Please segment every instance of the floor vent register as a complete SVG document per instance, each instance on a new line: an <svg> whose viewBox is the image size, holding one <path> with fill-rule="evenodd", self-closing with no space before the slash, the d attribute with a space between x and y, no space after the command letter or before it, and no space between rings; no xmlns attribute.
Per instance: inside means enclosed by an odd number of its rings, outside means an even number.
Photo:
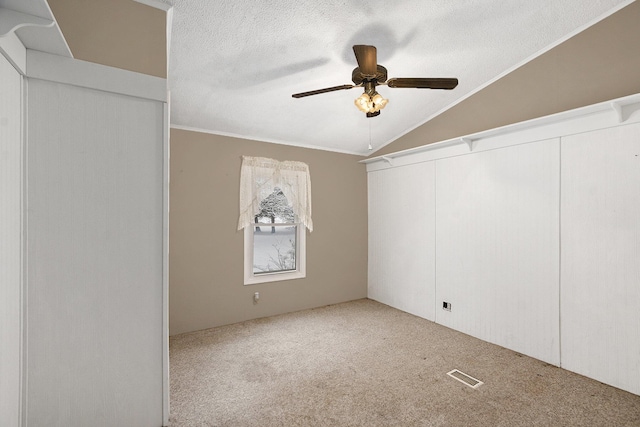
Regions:
<svg viewBox="0 0 640 427"><path fill-rule="evenodd" d="M454 369L446 374L470 387L475 389L484 383L483 382L464 373L456 369Z"/></svg>

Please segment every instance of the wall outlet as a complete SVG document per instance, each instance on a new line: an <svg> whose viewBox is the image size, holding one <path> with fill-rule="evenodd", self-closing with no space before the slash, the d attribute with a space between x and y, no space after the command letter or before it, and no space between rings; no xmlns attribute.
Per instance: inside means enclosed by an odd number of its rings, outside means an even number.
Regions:
<svg viewBox="0 0 640 427"><path fill-rule="evenodd" d="M450 311L451 311L452 305L451 303L447 302L443 302L443 310Z"/></svg>
<svg viewBox="0 0 640 427"><path fill-rule="evenodd" d="M255 292L253 297L254 303L258 303L259 302L260 296L259 292Z"/></svg>

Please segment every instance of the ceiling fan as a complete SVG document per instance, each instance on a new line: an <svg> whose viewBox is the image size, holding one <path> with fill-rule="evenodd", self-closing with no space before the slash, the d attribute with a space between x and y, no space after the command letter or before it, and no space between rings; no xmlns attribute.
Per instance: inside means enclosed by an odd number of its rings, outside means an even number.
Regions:
<svg viewBox="0 0 640 427"><path fill-rule="evenodd" d="M348 84L294 94L292 98L298 98L357 87L364 87L364 93L355 100L355 105L369 117L374 117L380 114L380 110L385 107L388 101L375 91L376 85L386 85L392 88L442 89L449 90L454 89L458 84L458 78L392 78L387 80L387 69L377 63L377 50L375 46L363 45L354 45L353 49L358 65L352 72L353 85Z"/></svg>

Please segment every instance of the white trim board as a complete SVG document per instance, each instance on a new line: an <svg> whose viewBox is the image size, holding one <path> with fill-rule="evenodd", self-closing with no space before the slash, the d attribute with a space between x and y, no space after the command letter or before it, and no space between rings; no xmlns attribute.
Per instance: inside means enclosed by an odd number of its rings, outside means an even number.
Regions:
<svg viewBox="0 0 640 427"><path fill-rule="evenodd" d="M134 1L157 9L166 11L170 10L173 6L169 4L163 2L159 0L134 0Z"/></svg>
<svg viewBox="0 0 640 427"><path fill-rule="evenodd" d="M366 164L368 172L394 167L401 166L449 157L462 155L514 145L513 133L518 133L517 144L532 142L560 136L564 136L636 122L640 122L640 93L629 96L530 120L446 140L367 159L360 162Z"/></svg>
<svg viewBox="0 0 640 427"><path fill-rule="evenodd" d="M87 88L163 102L167 102L167 83L166 79L107 66L27 49L27 77Z"/></svg>
<svg viewBox="0 0 640 427"><path fill-rule="evenodd" d="M25 183L23 178L24 166L22 128L22 77L4 57L0 56L0 151L0 318L0 379L0 412L3 425L14 427L21 425L22 388L23 328L23 233L22 224L24 211L22 195Z"/></svg>
<svg viewBox="0 0 640 427"><path fill-rule="evenodd" d="M170 406L169 349L169 208L170 160L170 134L169 123L170 111L168 103L163 103L163 188L162 192L163 196L163 239L162 306L162 323L163 379L162 383L163 393L163 425L169 425Z"/></svg>
<svg viewBox="0 0 640 427"><path fill-rule="evenodd" d="M14 32L2 37L0 37L0 54L3 54L5 57L18 72L22 74L26 74L26 49Z"/></svg>

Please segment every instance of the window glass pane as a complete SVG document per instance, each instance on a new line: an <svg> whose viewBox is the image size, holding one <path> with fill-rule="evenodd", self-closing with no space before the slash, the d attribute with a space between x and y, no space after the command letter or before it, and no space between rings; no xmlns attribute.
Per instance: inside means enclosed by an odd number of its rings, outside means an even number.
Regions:
<svg viewBox="0 0 640 427"><path fill-rule="evenodd" d="M296 270L296 248L297 226L281 226L268 224L257 227L253 227L253 240L254 246L253 255L253 274L259 274Z"/></svg>
<svg viewBox="0 0 640 427"><path fill-rule="evenodd" d="M274 187L272 192L260 202L260 210L255 215L255 223L293 223L295 220L294 212L282 190L278 187Z"/></svg>

